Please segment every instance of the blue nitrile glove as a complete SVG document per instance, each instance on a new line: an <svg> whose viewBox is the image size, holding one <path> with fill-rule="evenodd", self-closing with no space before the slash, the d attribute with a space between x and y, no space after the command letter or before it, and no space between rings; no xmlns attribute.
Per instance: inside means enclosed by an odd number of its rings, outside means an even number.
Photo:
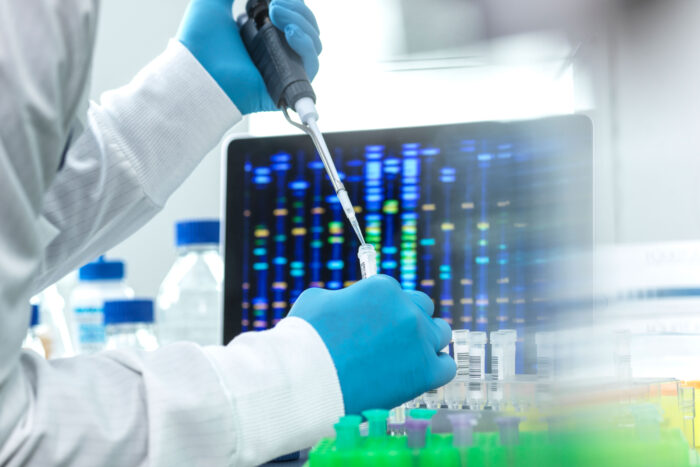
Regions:
<svg viewBox="0 0 700 467"><path fill-rule="evenodd" d="M232 14L233 0L191 0L179 29L177 36L224 91L243 114L276 109L266 89L263 79L247 52ZM302 0L271 0L269 13L272 23L285 33L286 40L294 51L300 55L309 78L313 79L319 69L318 56L322 50L318 26L313 14L304 4Z"/></svg>
<svg viewBox="0 0 700 467"><path fill-rule="evenodd" d="M431 389L444 385L456 375L456 364L449 355L440 352L451 340L450 326L443 319L431 318L434 308L432 300L421 292L402 290L398 282L389 276L377 275L341 290L308 289L301 294L288 315L304 319L314 327L326 345L336 367L347 414L357 414L369 408L393 408Z"/></svg>

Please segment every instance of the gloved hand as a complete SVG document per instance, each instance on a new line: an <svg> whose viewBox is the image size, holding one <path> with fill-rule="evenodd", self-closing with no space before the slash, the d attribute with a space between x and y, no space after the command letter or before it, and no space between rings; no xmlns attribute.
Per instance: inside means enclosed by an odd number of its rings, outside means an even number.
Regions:
<svg viewBox="0 0 700 467"><path fill-rule="evenodd" d="M432 300L424 293L402 290L397 281L385 275L376 275L342 290L332 291L315 288L304 291L297 300L289 314L304 319L314 327L329 350L337 371L347 414L357 414L368 408L393 408L431 389L444 385L456 375L456 364L450 356L440 352L451 340L451 329L445 320L431 318L434 308Z"/></svg>
<svg viewBox="0 0 700 467"><path fill-rule="evenodd" d="M261 76L247 52L232 14L233 0L191 0L176 37L194 56L224 91L243 114L277 109L267 91ZM322 50L318 26L312 12L304 5L303 0L271 0L269 13L272 23L284 33L287 41L293 50L301 56L307 74L311 80L319 70L318 55Z"/></svg>

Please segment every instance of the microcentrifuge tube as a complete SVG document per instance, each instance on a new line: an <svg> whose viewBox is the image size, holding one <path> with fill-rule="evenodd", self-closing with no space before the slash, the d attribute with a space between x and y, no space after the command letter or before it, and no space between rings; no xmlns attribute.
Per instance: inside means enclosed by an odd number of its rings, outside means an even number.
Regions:
<svg viewBox="0 0 700 467"><path fill-rule="evenodd" d="M457 365L457 370L455 379L465 381L469 378L469 330L455 330L452 332L451 353Z"/></svg>
<svg viewBox="0 0 700 467"><path fill-rule="evenodd" d="M401 424L405 422L405 412L406 406L402 405L390 410L389 414L388 423L391 424Z"/></svg>
<svg viewBox="0 0 700 467"><path fill-rule="evenodd" d="M553 374L554 350L554 333L549 331L543 331L535 333L536 349L537 356L536 359L536 364L537 378L541 380L548 380L552 378Z"/></svg>
<svg viewBox="0 0 700 467"><path fill-rule="evenodd" d="M495 420L499 428L500 440L501 445L508 446L513 446L519 444L519 426L521 419L518 417L500 417Z"/></svg>
<svg viewBox="0 0 700 467"><path fill-rule="evenodd" d="M363 410L362 415L369 421L369 437L374 438L386 436L387 432L387 418L389 414L389 410L379 409Z"/></svg>
<svg viewBox="0 0 700 467"><path fill-rule="evenodd" d="M339 422L334 425L336 433L336 446L338 450L349 449L353 449L359 446L360 442L360 435L359 428L362 418L357 415L348 415L340 418Z"/></svg>
<svg viewBox="0 0 700 467"><path fill-rule="evenodd" d="M466 382L468 379L469 357L468 330L454 330L452 333L452 341L450 342L449 349L450 354L455 361L457 366L457 370L455 378L444 387L444 401L448 408L453 409L462 409L466 403Z"/></svg>
<svg viewBox="0 0 700 467"><path fill-rule="evenodd" d="M515 376L515 354L517 335L515 330L500 330L491 332L490 336L491 344L491 369L492 379L501 381L502 380L511 378Z"/></svg>
<svg viewBox="0 0 700 467"><path fill-rule="evenodd" d="M423 394L423 401L428 409L437 409L441 407L444 401L444 387L440 387L428 391ZM442 352L449 353L449 345L443 349Z"/></svg>
<svg viewBox="0 0 700 467"><path fill-rule="evenodd" d="M631 339L629 331L625 330L620 331L616 331L614 337L614 343L615 347L614 354L615 375L618 380L626 381L632 378L631 355Z"/></svg>
<svg viewBox="0 0 700 467"><path fill-rule="evenodd" d="M483 408L485 397L484 388L483 384L485 379L485 349L487 341L487 337L485 332L471 332L469 336L469 371L468 394L468 402L471 409L479 409Z"/></svg>
<svg viewBox="0 0 700 467"><path fill-rule="evenodd" d="M440 408L443 402L444 392L442 386L425 392L422 397L423 401L428 409L435 409Z"/></svg>
<svg viewBox="0 0 700 467"><path fill-rule="evenodd" d="M406 434L405 433L405 422L403 423L397 423L389 422L387 425L388 432L393 436Z"/></svg>
<svg viewBox="0 0 700 467"><path fill-rule="evenodd" d="M420 419L408 418L405 426L407 437L407 444L410 449L422 449L426 443L426 431L430 422L428 419Z"/></svg>
<svg viewBox="0 0 700 467"><path fill-rule="evenodd" d="M419 396L405 403L404 406L407 409L419 408L422 402L422 395L419 395Z"/></svg>
<svg viewBox="0 0 700 467"><path fill-rule="evenodd" d="M444 387L444 402L447 407L454 410L462 409L466 404L466 382L455 378Z"/></svg>
<svg viewBox="0 0 700 467"><path fill-rule="evenodd" d="M474 427L477 423L478 416L474 413L462 412L464 413L449 413L447 416L453 427L453 446L458 448L463 447L468 447L473 445L473 431Z"/></svg>
<svg viewBox="0 0 700 467"><path fill-rule="evenodd" d="M376 251L373 245L369 244L361 244L358 250L358 258L360 263L361 271L361 275L363 279L371 277L377 274Z"/></svg>

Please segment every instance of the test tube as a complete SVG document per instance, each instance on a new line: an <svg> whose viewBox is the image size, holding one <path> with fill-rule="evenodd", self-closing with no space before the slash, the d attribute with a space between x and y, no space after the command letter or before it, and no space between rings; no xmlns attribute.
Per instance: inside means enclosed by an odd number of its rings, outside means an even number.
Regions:
<svg viewBox="0 0 700 467"><path fill-rule="evenodd" d="M389 422L387 425L388 432L392 435L396 436L397 435L403 435L405 432L405 423Z"/></svg>
<svg viewBox="0 0 700 467"><path fill-rule="evenodd" d="M377 274L376 251L373 245L369 244L361 244L358 250L358 258L360 263L361 271L361 275L363 279L368 278Z"/></svg>
<svg viewBox="0 0 700 467"><path fill-rule="evenodd" d="M519 426L521 419L518 417L501 417L496 419L496 422L499 428L500 441L501 445L508 446L513 446L519 444Z"/></svg>
<svg viewBox="0 0 700 467"><path fill-rule="evenodd" d="M473 413L452 413L447 415L447 416L453 427L453 446L458 448L463 447L468 447L473 445L473 431L474 427L477 423L477 415Z"/></svg>
<svg viewBox="0 0 700 467"><path fill-rule="evenodd" d="M615 339L614 343L615 347L614 356L615 374L618 380L628 381L632 378L631 357L631 347L630 342L631 340L629 331L625 330L615 331Z"/></svg>
<svg viewBox="0 0 700 467"><path fill-rule="evenodd" d="M457 367L456 379L463 381L469 380L469 330L454 330L452 333L451 353L456 363Z"/></svg>
<svg viewBox="0 0 700 467"><path fill-rule="evenodd" d="M368 436L371 438L377 438L386 436L387 432L387 418L389 414L389 410L379 409L363 410L362 415L369 421L369 432Z"/></svg>
<svg viewBox="0 0 700 467"><path fill-rule="evenodd" d="M436 409L440 408L443 402L444 394L443 387L439 387L428 391L424 393L422 399L428 409Z"/></svg>
<svg viewBox="0 0 700 467"><path fill-rule="evenodd" d="M444 392L445 386L437 388L428 391L423 394L423 401L428 409L437 409L441 407L444 401ZM442 348L442 352L449 352L449 345L443 349Z"/></svg>
<svg viewBox="0 0 700 467"><path fill-rule="evenodd" d="M419 395L419 396L405 403L404 406L407 409L419 408L422 402L422 395Z"/></svg>
<svg viewBox="0 0 700 467"><path fill-rule="evenodd" d="M454 410L462 409L466 403L466 383L463 381L455 378L444 387L444 402L447 407Z"/></svg>
<svg viewBox="0 0 700 467"><path fill-rule="evenodd" d="M360 416L356 415L349 415L340 418L339 422L334 425L336 433L336 447L340 450L354 449L360 445L360 437L359 426L362 420Z"/></svg>
<svg viewBox="0 0 700 467"><path fill-rule="evenodd" d="M457 372L455 378L444 387L444 401L448 408L457 410L462 408L466 403L466 381L468 380L469 358L469 343L468 338L469 334L469 330L454 330L452 340L449 347L450 353L457 365Z"/></svg>
<svg viewBox="0 0 700 467"><path fill-rule="evenodd" d="M554 334L551 332L537 332L535 336L537 358L536 356L537 374L537 378L541 380L549 380L553 375L554 345Z"/></svg>
<svg viewBox="0 0 700 467"><path fill-rule="evenodd" d="M494 380L501 381L505 379L509 379L515 376L515 357L517 334L515 330L500 330L491 332L490 336L491 346L491 359L492 369L491 373Z"/></svg>
<svg viewBox="0 0 700 467"><path fill-rule="evenodd" d="M407 446L412 449L422 449L426 443L426 431L430 422L426 419L419 419L409 418L406 422Z"/></svg>
<svg viewBox="0 0 700 467"><path fill-rule="evenodd" d="M393 409L391 409L389 413L388 424L392 424L397 425L405 423L405 410L406 408L404 404Z"/></svg>
<svg viewBox="0 0 700 467"><path fill-rule="evenodd" d="M483 384L485 379L485 349L487 341L487 336L485 332L471 332L469 336L469 371L468 394L468 401L470 408L479 410L483 408L485 396Z"/></svg>

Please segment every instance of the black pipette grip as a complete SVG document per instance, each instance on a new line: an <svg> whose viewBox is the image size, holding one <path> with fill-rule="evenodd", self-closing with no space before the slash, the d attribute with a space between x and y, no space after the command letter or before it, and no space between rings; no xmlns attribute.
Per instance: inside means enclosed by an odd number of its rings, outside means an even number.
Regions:
<svg viewBox="0 0 700 467"><path fill-rule="evenodd" d="M316 97L304 68L301 57L288 45L283 33L272 24L269 18L268 10L269 4L268 0L248 0L246 7L247 19L241 27L241 36L248 52L262 76L272 100L278 108L291 107L302 97L308 97L315 101Z"/></svg>

